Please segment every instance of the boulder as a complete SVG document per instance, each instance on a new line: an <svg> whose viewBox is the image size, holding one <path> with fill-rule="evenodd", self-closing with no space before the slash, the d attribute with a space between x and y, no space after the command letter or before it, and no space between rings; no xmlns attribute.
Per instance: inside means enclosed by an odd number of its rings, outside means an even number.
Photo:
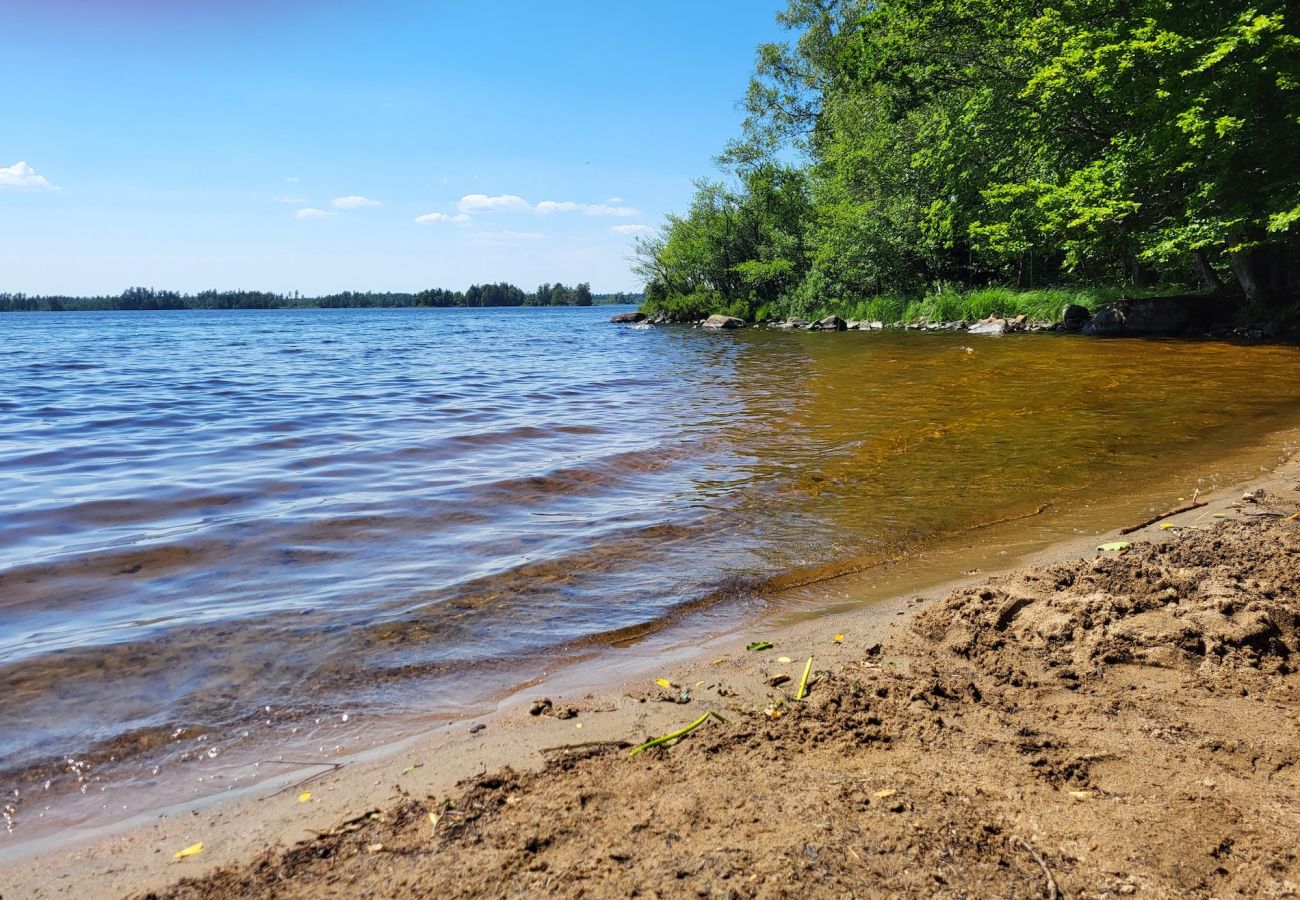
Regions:
<svg viewBox="0 0 1300 900"><path fill-rule="evenodd" d="M735 317L720 315L712 315L703 321L703 327L711 329L724 329L728 330L742 328L746 324L743 320Z"/></svg>
<svg viewBox="0 0 1300 900"><path fill-rule="evenodd" d="M1091 317L1091 313L1084 307L1076 304L1069 304L1065 309L1062 316L1062 330L1069 332L1080 332Z"/></svg>
<svg viewBox="0 0 1300 900"><path fill-rule="evenodd" d="M1230 305L1214 297L1200 296L1183 296L1118 301L1099 310L1082 328L1084 334L1095 336L1169 336L1182 334L1192 328L1205 328L1229 318L1233 312Z"/></svg>
<svg viewBox="0 0 1300 900"><path fill-rule="evenodd" d="M980 321L973 324L968 328L968 332L972 334L981 334L998 335L1007 333L1009 329L1009 324L1007 320L990 316L989 318Z"/></svg>
<svg viewBox="0 0 1300 900"><path fill-rule="evenodd" d="M812 327L817 330L824 330L841 331L846 329L847 325L845 320L836 315L829 315L818 321Z"/></svg>
<svg viewBox="0 0 1300 900"><path fill-rule="evenodd" d="M846 324L847 330L860 330L866 324L856 320L849 320Z"/></svg>
<svg viewBox="0 0 1300 900"><path fill-rule="evenodd" d="M609 321L615 324L633 324L641 322L647 319L647 315L639 311L614 314Z"/></svg>
<svg viewBox="0 0 1300 900"><path fill-rule="evenodd" d="M886 327L883 321L870 321L872 322L864 323L863 328L870 330L882 330Z"/></svg>

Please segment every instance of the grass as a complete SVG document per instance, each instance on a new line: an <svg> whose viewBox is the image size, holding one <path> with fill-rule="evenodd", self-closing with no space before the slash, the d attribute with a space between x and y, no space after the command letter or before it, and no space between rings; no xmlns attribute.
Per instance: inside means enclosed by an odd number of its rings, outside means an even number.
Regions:
<svg viewBox="0 0 1300 900"><path fill-rule="evenodd" d="M991 287L962 291L950 285L942 285L920 298L888 294L860 300L828 303L806 318L814 320L833 313L847 320L878 321L887 324L923 322L975 321L993 315L1009 318L1024 314L1029 320L1051 322L1059 321L1065 308L1073 303L1093 311L1122 298L1136 298L1185 293L1185 289L1167 286L1148 290L1103 286L1057 287L1032 290L1019 290L1008 287ZM649 313L663 311L679 321L693 321L718 313L757 322L782 320L788 316L788 304L782 301L753 305L741 299L728 303L717 293L698 291L690 295L676 296L643 304L642 309Z"/></svg>
<svg viewBox="0 0 1300 900"><path fill-rule="evenodd" d="M985 319L991 315L1010 317L1024 315L1031 320L1057 322L1067 305L1076 304L1092 311L1124 297L1156 296L1180 292L1173 287L1140 292L1131 288L1105 287L1062 287L1023 291L1005 287L988 287L964 292L945 286L919 300L887 295L841 305L835 312L845 319L891 323L937 322Z"/></svg>

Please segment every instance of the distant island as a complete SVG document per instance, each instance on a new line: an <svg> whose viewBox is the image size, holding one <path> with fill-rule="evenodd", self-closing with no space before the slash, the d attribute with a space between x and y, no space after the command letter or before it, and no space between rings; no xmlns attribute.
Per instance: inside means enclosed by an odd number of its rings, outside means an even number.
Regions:
<svg viewBox="0 0 1300 900"><path fill-rule="evenodd" d="M435 288L417 292L343 292L313 297L284 293L242 290L207 290L192 294L134 286L117 295L86 297L0 293L0 312L138 311L200 309L367 308L443 307L448 308L525 307L548 307L638 304L645 300L642 293L617 293L593 294L587 282L571 287L562 283L544 283L532 292L527 292L511 283L472 284L464 291Z"/></svg>

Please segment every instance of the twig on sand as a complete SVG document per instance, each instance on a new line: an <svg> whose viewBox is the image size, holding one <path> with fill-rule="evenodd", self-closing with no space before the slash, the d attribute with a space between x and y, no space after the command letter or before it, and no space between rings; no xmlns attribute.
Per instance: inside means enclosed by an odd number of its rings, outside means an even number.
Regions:
<svg viewBox="0 0 1300 900"><path fill-rule="evenodd" d="M726 725L727 720L716 712L711 711L705 713L689 725L679 730L647 742L630 751L629 757L635 756L647 749L669 743L687 735L702 725L710 718L715 718Z"/></svg>
<svg viewBox="0 0 1300 900"><path fill-rule="evenodd" d="M806 697L809 677L811 673L814 657L810 656L805 667L795 698L797 700L802 700Z"/></svg>
<svg viewBox="0 0 1300 900"><path fill-rule="evenodd" d="M1058 900L1059 892L1057 884L1049 868L1043 858L1029 843L1022 839L1016 839L1013 844L1028 852L1041 869L1046 880L1045 894L1048 900Z"/></svg>
<svg viewBox="0 0 1300 900"><path fill-rule="evenodd" d="M964 529L957 533L961 534L994 526L1037 516L1041 514L1049 508L1052 504L1050 502L1041 504L1034 511L1017 515L1005 517L990 521L979 523Z"/></svg>
<svg viewBox="0 0 1300 900"><path fill-rule="evenodd" d="M621 749L631 746L631 742L620 740L599 740L542 748L537 749L539 753L547 753L602 748L607 748Z"/></svg>
<svg viewBox="0 0 1300 900"><path fill-rule="evenodd" d="M1127 535L1174 516L1207 506L1207 502L1197 502L1198 490L1190 503L1148 519L1137 525L1121 529L1118 534Z"/></svg>
<svg viewBox="0 0 1300 900"><path fill-rule="evenodd" d="M315 773L288 785L268 796L275 797L299 787L342 768L347 763L333 762L294 762L298 765L319 766L325 766L330 767L322 771ZM291 761L276 761L286 763Z"/></svg>

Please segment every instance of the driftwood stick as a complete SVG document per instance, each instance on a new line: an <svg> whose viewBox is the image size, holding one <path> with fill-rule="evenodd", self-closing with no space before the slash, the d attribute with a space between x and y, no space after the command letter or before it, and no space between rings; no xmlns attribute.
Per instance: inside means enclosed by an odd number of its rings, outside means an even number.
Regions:
<svg viewBox="0 0 1300 900"><path fill-rule="evenodd" d="M1027 842L1022 839L1016 839L1015 845L1027 851L1040 868L1046 880L1045 893L1048 900L1059 900L1059 890L1056 882L1049 868L1041 855Z"/></svg>
<svg viewBox="0 0 1300 900"><path fill-rule="evenodd" d="M631 742L622 740L598 740L586 742L542 748L537 749L539 753L546 753L597 748L605 748L622 749L631 746Z"/></svg>
<svg viewBox="0 0 1300 900"><path fill-rule="evenodd" d="M305 785L310 782L333 772L337 771L346 765L345 763L318 762L320 763L310 763L307 765L320 766L328 766L328 768L299 780L292 783L269 795L269 797L276 797L287 792Z"/></svg>
<svg viewBox="0 0 1300 900"><path fill-rule="evenodd" d="M1179 514L1187 512L1207 506L1207 502L1194 502L1190 503L1146 520L1139 524L1129 527L1120 530L1119 534L1124 535L1130 534L1169 518Z"/></svg>

